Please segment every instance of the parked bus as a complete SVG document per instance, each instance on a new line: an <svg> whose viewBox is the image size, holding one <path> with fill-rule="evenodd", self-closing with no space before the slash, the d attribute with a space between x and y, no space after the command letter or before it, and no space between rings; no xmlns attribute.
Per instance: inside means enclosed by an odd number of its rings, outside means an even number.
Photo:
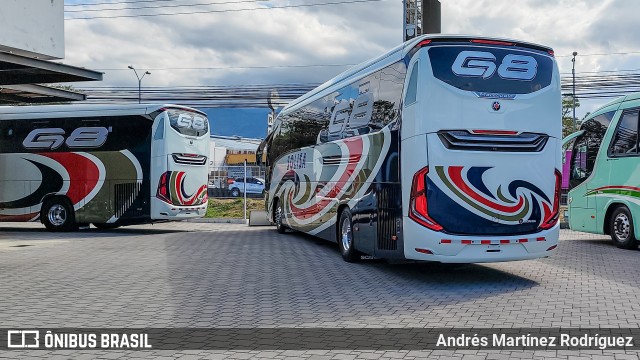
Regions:
<svg viewBox="0 0 640 360"><path fill-rule="evenodd" d="M566 160L570 161L569 182L570 190L568 196L569 222L571 229L586 232L610 235L614 243L620 248L633 249L638 248L638 242L640 211L640 153L638 149L638 125L640 110L640 92L617 99L602 107L588 116L583 123L579 132L573 134L566 138L565 143L575 138L570 155Z"/></svg>
<svg viewBox="0 0 640 360"><path fill-rule="evenodd" d="M92 223L99 229L164 220L180 220L204 215L207 207L207 160L209 141L209 125L205 114L193 109L172 105L50 105L46 106L0 107L0 221L40 221L51 231L68 231L77 229L78 225Z"/></svg>
<svg viewBox="0 0 640 360"><path fill-rule="evenodd" d="M561 174L561 100L559 75L552 48L518 41L462 36L435 36L427 35L407 42L379 57L348 70L289 104L278 114L273 130L258 149L266 152L267 178L266 208L269 218L281 233L290 228L337 242L345 261L356 261L364 254L380 258L394 258L463 263L531 259L550 255L557 244L559 233L558 215Z"/></svg>

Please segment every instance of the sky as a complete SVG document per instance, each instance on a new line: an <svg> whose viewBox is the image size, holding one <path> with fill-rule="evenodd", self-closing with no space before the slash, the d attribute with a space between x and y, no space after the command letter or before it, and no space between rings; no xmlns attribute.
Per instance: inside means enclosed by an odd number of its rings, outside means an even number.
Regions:
<svg viewBox="0 0 640 360"><path fill-rule="evenodd" d="M349 64L356 64L383 53L402 42L402 0L357 0L363 2L334 4L350 0L277 0L267 1L245 0L167 0L93 6L72 6L78 4L131 1L127 0L65 0L66 18L206 11L208 13L141 17L65 20L66 63L104 71L104 82L79 86L137 86L137 80L128 65L152 72L142 81L145 86L233 85L248 84L321 83L347 69ZM442 0L442 32L446 34L471 34L511 38L542 44L554 48L562 77L571 77L572 53L577 50L576 75L593 72L640 69L640 24L637 19L640 8L639 0ZM576 113L579 118L610 100L584 101ZM134 10L83 12L72 11L126 7L175 6L170 7ZM319 3L334 3L329 5L305 6ZM228 11L248 8L255 9L246 11Z"/></svg>

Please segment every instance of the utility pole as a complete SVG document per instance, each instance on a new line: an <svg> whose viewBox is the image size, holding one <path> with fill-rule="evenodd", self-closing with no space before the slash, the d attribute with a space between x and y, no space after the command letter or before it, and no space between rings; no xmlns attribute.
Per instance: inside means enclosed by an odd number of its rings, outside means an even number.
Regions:
<svg viewBox="0 0 640 360"><path fill-rule="evenodd" d="M403 41L407 41L415 37L425 34L441 33L441 5L439 0L403 0Z"/></svg>
<svg viewBox="0 0 640 360"><path fill-rule="evenodd" d="M576 57L578 53L575 51L573 52L572 65L572 75L573 79L572 84L573 89L572 92L572 99L573 105L572 103L573 113L573 129L574 133L577 130L575 110L576 108L576 99L575 78L575 65Z"/></svg>

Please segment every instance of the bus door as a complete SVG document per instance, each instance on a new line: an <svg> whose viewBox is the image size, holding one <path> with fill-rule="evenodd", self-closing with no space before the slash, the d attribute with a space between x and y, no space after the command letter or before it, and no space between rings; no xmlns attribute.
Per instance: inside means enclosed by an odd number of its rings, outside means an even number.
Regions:
<svg viewBox="0 0 640 360"><path fill-rule="evenodd" d="M608 179L608 175L603 177L599 166L598 173L594 174L597 157L610 122L615 112L613 111L595 117L584 122L581 128L583 134L577 137L574 143L570 162L569 183L570 193L568 198L569 206L569 221L572 229L586 231L597 231L597 214L595 196L587 196L605 183Z"/></svg>

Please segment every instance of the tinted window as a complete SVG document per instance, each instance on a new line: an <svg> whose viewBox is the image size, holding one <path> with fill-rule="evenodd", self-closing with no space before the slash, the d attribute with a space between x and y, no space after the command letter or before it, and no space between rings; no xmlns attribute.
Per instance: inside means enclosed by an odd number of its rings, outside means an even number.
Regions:
<svg viewBox="0 0 640 360"><path fill-rule="evenodd" d="M199 113L189 111L174 109L169 109L167 112L170 122L172 128L183 135L192 136L204 136L208 131L208 121L206 117Z"/></svg>
<svg viewBox="0 0 640 360"><path fill-rule="evenodd" d="M537 91L550 85L553 72L553 61L549 56L530 51L525 51L512 48L501 48L478 46L437 46L428 49L434 76L438 79L461 90L479 92L518 94L527 94Z"/></svg>
<svg viewBox="0 0 640 360"><path fill-rule="evenodd" d="M151 140L151 131L152 121L145 116L134 116L93 117L32 119L5 121L0 121L0 153L36 152L47 151L61 152L72 151L83 151L91 149L103 151L118 151L126 149L146 148L147 142Z"/></svg>
<svg viewBox="0 0 640 360"><path fill-rule="evenodd" d="M405 106L416 102L417 96L418 73L419 69L417 61L413 67L411 73L404 102Z"/></svg>
<svg viewBox="0 0 640 360"><path fill-rule="evenodd" d="M632 156L638 154L638 118L639 112L637 108L623 113L616 129L609 151L609 156Z"/></svg>
<svg viewBox="0 0 640 360"><path fill-rule="evenodd" d="M162 140L164 137L165 120L164 116L160 116L157 118L158 124L154 137L154 140Z"/></svg>
<svg viewBox="0 0 640 360"><path fill-rule="evenodd" d="M590 176L593 170L598 152L607 129L616 111L612 111L595 117L584 122L580 128L586 132L575 140L572 155L570 181L570 187L572 188L579 185Z"/></svg>

